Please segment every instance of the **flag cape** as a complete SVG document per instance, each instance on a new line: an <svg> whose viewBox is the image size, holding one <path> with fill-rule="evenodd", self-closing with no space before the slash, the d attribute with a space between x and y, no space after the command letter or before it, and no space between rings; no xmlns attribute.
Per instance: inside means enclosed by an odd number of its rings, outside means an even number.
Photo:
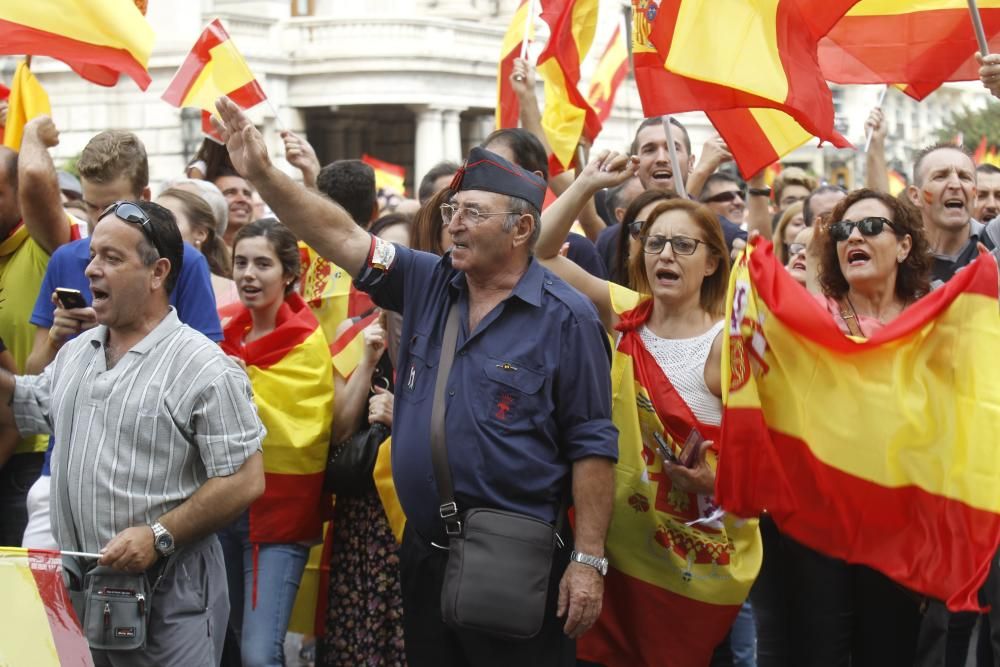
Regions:
<svg viewBox="0 0 1000 667"><path fill-rule="evenodd" d="M228 96L241 108L248 109L266 100L266 96L255 76L220 21L216 19L205 28L185 60L175 74L162 96L163 100L175 107L193 107L215 114L215 101L222 96Z"/></svg>
<svg viewBox="0 0 1000 667"><path fill-rule="evenodd" d="M33 667L62 666L92 667L93 663L88 643L83 634L63 582L61 557L58 552L34 550L11 547L0 547L0 590L3 594L3 603L0 607L0 622L4 639L0 641L0 665L29 665Z"/></svg>
<svg viewBox="0 0 1000 667"><path fill-rule="evenodd" d="M510 84L510 77L513 70L514 60L520 56L521 47L525 39L531 39L532 34L525 34L531 0L521 0L504 37L501 48L497 72L497 99L495 115L497 129L515 128L519 127L519 120L520 108L519 101Z"/></svg>
<svg viewBox="0 0 1000 667"><path fill-rule="evenodd" d="M375 158L367 154L362 154L362 162L372 167L375 173L375 180L376 190L389 190L401 195L405 195L405 184L406 171L404 167Z"/></svg>
<svg viewBox="0 0 1000 667"><path fill-rule="evenodd" d="M20 149L24 127L27 122L40 115L51 115L51 107L47 93L35 77L26 62L21 61L17 66L10 91L6 124L3 133L3 145L16 151Z"/></svg>
<svg viewBox="0 0 1000 667"><path fill-rule="evenodd" d="M815 64L815 47L783 39L784 49L754 41L759 51L764 51L773 76L784 81L784 85L771 83L771 97L764 96L768 87L761 83L757 94L741 89L742 81L726 81L719 71L706 70L707 65L730 63L734 58L732 45L744 43L739 39L731 38L719 45L723 33L713 35L714 22L708 24L696 14L686 12L683 25L679 26L681 3L677 0L657 4L654 0L633 0L633 59L636 82L645 115L649 117L688 111L703 110L727 144L743 176L748 178L816 136L839 147L851 146L833 127L832 98L828 87L810 66ZM673 37L676 32L688 32L693 25L695 34L710 38L717 51L729 55L720 63L700 46L697 51L705 57L705 64L694 68L690 58L678 60L678 66L708 79L682 74L667 68L666 56L673 52ZM772 38L792 32L807 34L806 30L788 28L790 0L782 0L783 11L772 17L775 22L780 14L785 30L765 34ZM819 31L836 20L828 10L817 14L809 24ZM793 68L794 77L783 73L786 59L800 64ZM788 56L795 49L804 52L797 57ZM743 54L749 58L757 57L752 49ZM706 5L712 9L719 15L716 5ZM845 1L840 0L832 7L840 7ZM778 101L782 90L785 99Z"/></svg>
<svg viewBox="0 0 1000 667"><path fill-rule="evenodd" d="M657 452L657 435L677 453L694 426L708 439L717 440L718 427L699 423L642 344L637 330L651 309L651 301L614 284L610 285L613 307L623 318L612 364L613 420L619 431L619 458L615 468L615 503L606 545L609 566L602 613L595 625L578 641L578 656L611 667L630 667L634 665L669 665L673 667L702 667L710 662L714 649L726 635L760 568L762 548L756 520L744 521L732 516L708 520L715 509L711 498L673 489ZM709 452L709 464L714 464L715 453ZM698 519L705 523L687 525Z"/></svg>
<svg viewBox="0 0 1000 667"><path fill-rule="evenodd" d="M276 327L271 333L246 344L242 339L252 323L250 312L240 304L236 317L228 318L224 328L223 351L244 361L253 387L254 401L267 433L262 446L266 485L264 495L252 504L250 510L250 542L275 543L305 541L319 538L324 515L322 486L327 460L333 399L333 377L326 339L317 321L299 295L291 293L278 312Z"/></svg>
<svg viewBox="0 0 1000 667"><path fill-rule="evenodd" d="M621 84L627 76L629 67L626 38L620 26L617 26L607 46L598 63L592 76L588 96L588 101L595 111L598 118L602 123L610 117L612 111L615 96Z"/></svg>
<svg viewBox="0 0 1000 667"><path fill-rule="evenodd" d="M544 81L545 104L542 116L542 126L557 167L564 170L572 167L578 142L584 137L593 142L601 130L601 123L596 114L579 90L581 64L592 44L597 22L598 0L541 0L542 18L550 27L550 36L545 48L538 58L537 71Z"/></svg>
<svg viewBox="0 0 1000 667"><path fill-rule="evenodd" d="M907 84L903 92L920 101L946 81L968 81L978 79L978 65L974 59L978 48L966 0L860 0L820 42L818 55L821 68L827 79L842 84L876 83ZM1000 0L978 0L978 6L987 39L993 53L1000 48Z"/></svg>
<svg viewBox="0 0 1000 667"><path fill-rule="evenodd" d="M1000 347L997 266L991 257L985 254L936 291L907 308L905 312L866 341L845 337L824 308L802 289L776 261L770 242L757 241L739 258L731 279L724 363L724 420L715 496L726 510L749 516L767 509L783 533L824 554L877 569L908 589L946 601L952 610L978 610L976 595L985 578L1000 539L1000 370L988 351Z"/></svg>
<svg viewBox="0 0 1000 667"><path fill-rule="evenodd" d="M116 86L121 73L130 76L142 90L146 90L151 80L147 70L149 59L155 39L155 33L142 13L131 0L34 0L25 2L13 1L0 3L0 55L32 55L47 56L63 61L82 77L96 84L107 86Z"/></svg>

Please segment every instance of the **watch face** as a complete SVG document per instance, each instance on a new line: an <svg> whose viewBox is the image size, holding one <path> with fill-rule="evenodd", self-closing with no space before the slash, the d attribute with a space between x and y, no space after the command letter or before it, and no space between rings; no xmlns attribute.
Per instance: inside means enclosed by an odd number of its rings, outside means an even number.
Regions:
<svg viewBox="0 0 1000 667"><path fill-rule="evenodd" d="M160 535L156 541L156 546L159 550L163 550L170 549L173 545L173 541L171 536L167 535Z"/></svg>

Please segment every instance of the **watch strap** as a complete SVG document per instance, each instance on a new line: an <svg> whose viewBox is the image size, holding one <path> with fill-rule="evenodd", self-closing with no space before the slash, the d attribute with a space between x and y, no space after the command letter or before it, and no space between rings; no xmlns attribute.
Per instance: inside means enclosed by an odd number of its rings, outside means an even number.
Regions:
<svg viewBox="0 0 1000 667"><path fill-rule="evenodd" d="M757 196L770 197L772 192L771 187L766 187L762 188L749 188L747 193L751 196Z"/></svg>
<svg viewBox="0 0 1000 667"><path fill-rule="evenodd" d="M602 576L607 574L608 562L607 558L590 555L574 550L571 554L571 560L595 568Z"/></svg>

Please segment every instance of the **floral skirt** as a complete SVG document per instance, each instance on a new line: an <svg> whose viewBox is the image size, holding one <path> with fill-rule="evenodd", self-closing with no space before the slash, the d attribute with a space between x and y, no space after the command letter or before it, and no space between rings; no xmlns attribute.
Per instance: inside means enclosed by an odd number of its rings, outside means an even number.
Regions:
<svg viewBox="0 0 1000 667"><path fill-rule="evenodd" d="M319 645L316 664L331 667L402 667L406 665L404 649L402 607L398 551L399 546L392 533L377 493L373 491L361 498L339 498L336 503L333 521L334 532L330 565L329 603L323 638Z"/></svg>

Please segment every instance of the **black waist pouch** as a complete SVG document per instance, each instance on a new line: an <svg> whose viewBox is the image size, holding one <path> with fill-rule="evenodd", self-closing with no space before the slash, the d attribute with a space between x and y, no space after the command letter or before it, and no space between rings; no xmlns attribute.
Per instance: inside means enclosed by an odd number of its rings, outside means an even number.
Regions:
<svg viewBox="0 0 1000 667"><path fill-rule="evenodd" d="M442 591L441 607L444 621L451 627L477 631L509 640L526 640L538 635L544 623L550 575L557 541L555 528L546 522L516 513L489 509L472 509L463 514L460 535L451 537Z"/></svg>

